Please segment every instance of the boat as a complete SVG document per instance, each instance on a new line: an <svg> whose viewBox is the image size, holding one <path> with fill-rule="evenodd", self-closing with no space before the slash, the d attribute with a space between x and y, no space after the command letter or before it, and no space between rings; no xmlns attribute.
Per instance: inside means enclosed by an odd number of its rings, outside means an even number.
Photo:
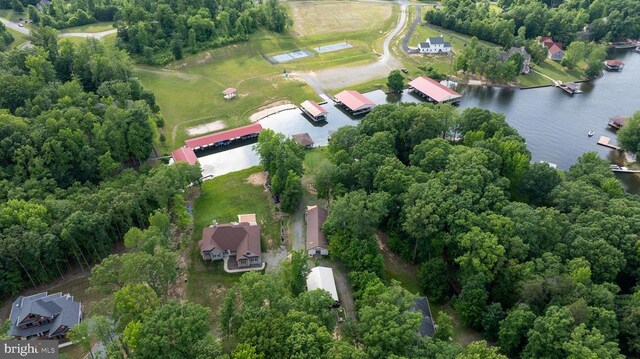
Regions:
<svg viewBox="0 0 640 359"><path fill-rule="evenodd" d="M622 173L640 173L640 169L630 169L627 167L626 167L613 164L611 166L610 164L610 168L613 172Z"/></svg>
<svg viewBox="0 0 640 359"><path fill-rule="evenodd" d="M592 137L594 135L594 131L589 131L588 133L588 137Z"/></svg>
<svg viewBox="0 0 640 359"><path fill-rule="evenodd" d="M640 46L637 46L634 51L637 53L640 53Z"/></svg>

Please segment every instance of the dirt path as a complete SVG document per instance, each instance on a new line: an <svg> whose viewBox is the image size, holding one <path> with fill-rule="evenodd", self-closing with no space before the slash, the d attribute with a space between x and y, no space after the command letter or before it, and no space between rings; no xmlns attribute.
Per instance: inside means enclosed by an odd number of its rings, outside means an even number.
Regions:
<svg viewBox="0 0 640 359"><path fill-rule="evenodd" d="M400 15L399 20L396 26L386 37L383 44L383 54L376 62L359 66L349 66L333 68L323 70L297 73L292 73L291 77L299 77L304 80L319 93L323 93L330 89L342 88L381 78L386 77L390 71L402 67L402 63L393 56L390 51L390 44L394 37L398 35L404 28L407 22L407 5L403 3L400 7Z"/></svg>

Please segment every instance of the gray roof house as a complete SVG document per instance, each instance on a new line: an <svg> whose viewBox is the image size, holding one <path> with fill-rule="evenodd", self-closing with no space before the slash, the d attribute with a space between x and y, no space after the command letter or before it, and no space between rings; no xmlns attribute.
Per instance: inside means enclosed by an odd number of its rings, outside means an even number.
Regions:
<svg viewBox="0 0 640 359"><path fill-rule="evenodd" d="M524 74L528 74L531 69L530 64L531 66L531 56L524 47L511 47L508 52L501 52L500 55L502 62L506 62L512 55L516 53L520 53L523 55L524 59L520 73Z"/></svg>
<svg viewBox="0 0 640 359"><path fill-rule="evenodd" d="M50 339L61 339L65 337L68 331L82 320L82 312L81 303L74 301L74 297L69 294L56 293L48 295L47 291L29 296L20 296L13 303L11 309L10 318L11 326L8 334L16 339L29 339L33 338Z"/></svg>
<svg viewBox="0 0 640 359"><path fill-rule="evenodd" d="M435 327L432 316L428 299L427 297L417 297L416 300L416 305L412 310L421 312L423 318L419 330L421 337L427 336L432 337L435 332Z"/></svg>

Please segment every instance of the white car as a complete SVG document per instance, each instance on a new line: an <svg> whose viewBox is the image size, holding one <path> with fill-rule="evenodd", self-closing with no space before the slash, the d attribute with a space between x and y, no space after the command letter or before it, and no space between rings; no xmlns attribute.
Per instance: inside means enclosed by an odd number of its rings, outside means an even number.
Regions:
<svg viewBox="0 0 640 359"><path fill-rule="evenodd" d="M23 23L19 23L18 26L20 27L24 27L24 24Z"/></svg>

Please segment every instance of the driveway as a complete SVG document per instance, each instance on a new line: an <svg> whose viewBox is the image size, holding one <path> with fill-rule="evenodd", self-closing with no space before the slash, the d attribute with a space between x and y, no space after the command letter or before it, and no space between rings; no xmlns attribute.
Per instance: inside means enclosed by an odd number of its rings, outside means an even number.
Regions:
<svg viewBox="0 0 640 359"><path fill-rule="evenodd" d="M63 33L58 35L58 37L77 37L90 38L90 37L99 39L108 35L116 33L117 29L110 30L94 33L78 32L80 33ZM19 24L0 17L0 21L7 27L26 35L30 35L32 31L28 28L19 26Z"/></svg>
<svg viewBox="0 0 640 359"><path fill-rule="evenodd" d="M344 265L333 260L325 259L320 259L319 261L320 265L333 268L334 279L341 305L344 308L346 317L354 320L356 319L355 312L355 306L353 296L353 291L349 279L348 280L346 269Z"/></svg>
<svg viewBox="0 0 640 359"><path fill-rule="evenodd" d="M300 77L305 81L319 93L323 93L330 89L342 88L381 78L386 77L390 71L402 67L402 63L395 58L391 53L389 48L390 44L394 37L400 33L406 24L407 16L407 5L402 3L401 7L400 18L397 25L386 37L383 44L383 54L376 62L360 66L349 66L333 68L322 70L297 73L292 73L291 76Z"/></svg>
<svg viewBox="0 0 640 359"><path fill-rule="evenodd" d="M18 23L12 22L3 18L0 18L0 22L1 22L7 27L26 35L30 35L30 30L27 28L19 26Z"/></svg>

